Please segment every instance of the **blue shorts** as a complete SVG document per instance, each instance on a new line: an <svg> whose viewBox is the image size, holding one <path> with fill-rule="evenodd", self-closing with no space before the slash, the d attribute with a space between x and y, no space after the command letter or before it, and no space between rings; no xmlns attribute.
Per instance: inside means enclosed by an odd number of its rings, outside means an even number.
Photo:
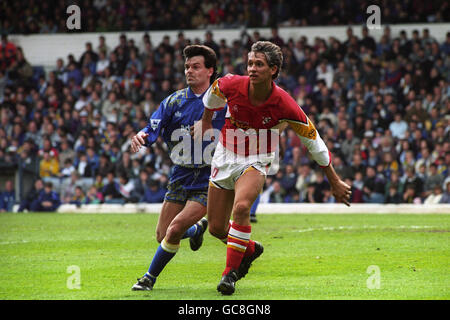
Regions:
<svg viewBox="0 0 450 320"><path fill-rule="evenodd" d="M184 204L188 201L195 201L206 207L207 203L207 198L210 170L211 170L209 166L202 168L189 168L178 166L173 166L169 179L168 190L165 196L166 201Z"/></svg>

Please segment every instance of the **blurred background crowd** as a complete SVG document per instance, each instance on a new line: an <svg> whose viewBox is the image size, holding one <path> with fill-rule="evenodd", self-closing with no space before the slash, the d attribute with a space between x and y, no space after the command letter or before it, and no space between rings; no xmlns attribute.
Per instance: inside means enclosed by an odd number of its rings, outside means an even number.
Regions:
<svg viewBox="0 0 450 320"><path fill-rule="evenodd" d="M353 187L352 203L450 203L450 71L450 31L443 42L438 42L427 28L392 35L389 26L385 26L380 41L375 41L366 27L348 28L345 42L333 38L281 38L277 27L272 25L270 38L263 39L258 31L242 31L241 40L214 39L214 31L205 31L204 39L187 39L181 30L174 40L167 36L159 43L153 43L150 34L144 33L140 42L128 38L125 32L120 35L119 46L111 47L100 34L97 43L86 42L84 52L78 59L71 54L56 61L53 70L46 72L27 62L27 53L15 46L3 32L0 50L0 167L17 166L34 176L34 183L21 198L16 200L13 181L7 182L0 198L0 210L11 211L12 205L20 202L19 211L53 211L61 204L162 202L172 164L161 138L150 148L136 154L130 152L130 138L142 128L163 99L174 91L185 87L183 49L188 44L205 44L214 49L219 59L218 74L246 74L247 53L252 43L258 40L270 40L282 48L284 59L282 71L276 83L290 93L315 124L331 152L336 172ZM218 6L212 1L187 1L183 7L177 0L156 2L98 0L84 2L89 9L84 16L91 31L164 29L167 24L174 28L204 28L211 24L225 28L243 20L247 26L268 26L276 16L278 26L359 23L358 10L344 0L317 6L314 1L224 1ZM306 149L292 130L288 129L281 136L282 158L279 173L267 178L261 202L293 202L326 203L335 201L322 171L310 158ZM61 1L53 6L44 2L30 1L31 5L23 12L14 10L15 2L2 1L3 31L21 33L60 32L60 23L49 18L66 3ZM448 2L393 1L383 9L394 22L410 21L441 21L443 12L448 12ZM24 18L11 13L34 19L35 26L20 23ZM266 8L279 11L264 19ZM155 15L160 7L168 8L166 15ZM176 11L190 19L173 19Z"/></svg>
<svg viewBox="0 0 450 320"><path fill-rule="evenodd" d="M365 20L366 7L377 4L382 10L383 23L389 24L427 22L445 22L444 17L450 17L450 6L448 1L442 0L425 1L419 0L323 0L319 1L277 0L224 0L220 1L208 0L154 0L150 1L140 0L124 0L44 1L28 0L25 9L22 1L4 0L0 3L0 21L3 21L1 28L4 32L21 34L67 32L66 23L66 8L76 2L82 9L82 32L133 31L220 28L238 28L245 26L249 28L262 27L269 27L277 24L283 27L302 26L362 24Z"/></svg>

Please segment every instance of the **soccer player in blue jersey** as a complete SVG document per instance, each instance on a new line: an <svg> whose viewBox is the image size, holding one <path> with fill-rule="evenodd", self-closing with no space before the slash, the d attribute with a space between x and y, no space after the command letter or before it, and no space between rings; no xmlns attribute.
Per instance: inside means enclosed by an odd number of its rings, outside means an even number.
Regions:
<svg viewBox="0 0 450 320"><path fill-rule="evenodd" d="M177 157L169 179L168 190L165 197L156 230L156 237L159 245L148 270L133 286L131 290L152 290L158 276L167 264L175 255L179 248L181 239L190 238L191 249L195 251L199 249L203 241L203 235L207 228L207 221L204 217L206 213L207 197L209 178L211 171L210 164L203 160L203 151L211 142L203 142L201 148L202 156L199 162L195 155L193 146L190 161L180 161ZM186 47L183 52L185 59L185 76L188 87L172 94L163 100L158 108L151 116L146 127L139 132L132 138L131 145L132 152L138 152L142 146L150 146L161 135L168 147L172 160L178 155L176 151L181 143L188 141L192 147L195 143L189 133L190 128L194 123L202 118L204 107L202 100L204 94L216 77L216 68L217 60L216 55L212 49L203 45L192 45ZM213 127L220 130L224 123L225 110L216 113L213 122Z"/></svg>

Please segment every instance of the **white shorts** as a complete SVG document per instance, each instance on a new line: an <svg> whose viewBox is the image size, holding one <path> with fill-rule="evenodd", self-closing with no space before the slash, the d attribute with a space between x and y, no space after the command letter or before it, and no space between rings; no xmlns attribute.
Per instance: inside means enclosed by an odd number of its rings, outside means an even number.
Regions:
<svg viewBox="0 0 450 320"><path fill-rule="evenodd" d="M220 141L216 147L211 163L211 169L210 184L220 189L233 190L235 183L243 174L249 170L255 169L260 172L266 177L276 157L276 153L274 152L267 154L246 156L238 155L224 147Z"/></svg>

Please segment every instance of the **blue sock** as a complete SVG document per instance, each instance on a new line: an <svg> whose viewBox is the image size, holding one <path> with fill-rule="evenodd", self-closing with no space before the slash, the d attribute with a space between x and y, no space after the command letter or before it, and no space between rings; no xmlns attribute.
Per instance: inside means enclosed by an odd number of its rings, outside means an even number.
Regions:
<svg viewBox="0 0 450 320"><path fill-rule="evenodd" d="M150 278L156 279L167 264L175 255L179 248L179 244L176 245L167 243L165 239L164 239L158 247L147 273L144 275Z"/></svg>
<svg viewBox="0 0 450 320"><path fill-rule="evenodd" d="M182 239L195 237L196 236L202 231L202 228L196 223L187 230L182 237Z"/></svg>

